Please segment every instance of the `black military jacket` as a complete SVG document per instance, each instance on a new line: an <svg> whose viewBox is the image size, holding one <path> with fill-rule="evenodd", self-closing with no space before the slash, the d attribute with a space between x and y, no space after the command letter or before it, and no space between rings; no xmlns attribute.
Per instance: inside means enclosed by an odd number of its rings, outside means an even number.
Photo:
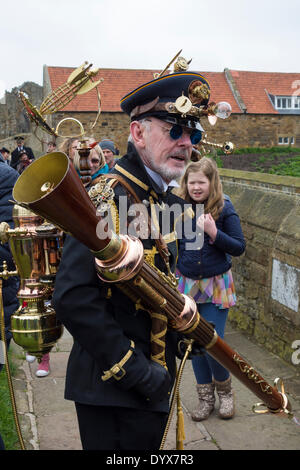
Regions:
<svg viewBox="0 0 300 470"><path fill-rule="evenodd" d="M59 318L75 339L68 363L66 381L65 398L86 404L106 406L118 406L168 412L169 398L167 394L157 403L150 403L136 392L134 387L143 376L150 357L150 343L151 321L148 312L137 308L135 304L114 285L111 289L111 295L107 295L107 284L99 280L95 268L94 257L90 250L71 236L67 236L64 245L63 254L56 280L53 298L53 305ZM133 145L129 144L128 153L119 161L113 172L118 173L130 184L141 201L149 201L150 193L159 204L184 204L182 200L172 193L163 193L148 175ZM119 381L113 377L104 382L100 379L104 371L108 370L125 356L130 347L131 339L135 344L134 352L124 367L126 374ZM178 336L176 332L168 331L166 338L166 360L168 369L174 379L175 373L175 358ZM177 256L177 244L175 234L161 234L166 236L170 255L170 264L174 272ZM166 272L165 265L160 255L155 254L155 265ZM126 195L124 188L119 182L114 190L116 199L121 195ZM142 241L145 249L151 249L155 244L154 240L147 239ZM142 185L137 184L127 177L128 173L136 178Z"/></svg>

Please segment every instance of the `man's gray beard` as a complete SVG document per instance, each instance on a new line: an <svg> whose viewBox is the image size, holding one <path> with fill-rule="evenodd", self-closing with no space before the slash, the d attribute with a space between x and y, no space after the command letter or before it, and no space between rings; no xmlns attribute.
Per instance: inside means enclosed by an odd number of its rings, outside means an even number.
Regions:
<svg viewBox="0 0 300 470"><path fill-rule="evenodd" d="M168 168L167 165L163 166L155 164L151 161L151 169L159 174L166 182L180 178L183 174L185 170L187 163L186 161L185 166L184 168L177 168L172 169Z"/></svg>

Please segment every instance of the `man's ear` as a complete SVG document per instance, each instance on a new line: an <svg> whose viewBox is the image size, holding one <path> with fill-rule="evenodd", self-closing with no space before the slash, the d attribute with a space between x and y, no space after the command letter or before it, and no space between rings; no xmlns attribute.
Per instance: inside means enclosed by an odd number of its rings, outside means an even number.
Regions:
<svg viewBox="0 0 300 470"><path fill-rule="evenodd" d="M132 121L130 125L130 130L135 146L141 149L145 147L145 130L144 128L139 121Z"/></svg>

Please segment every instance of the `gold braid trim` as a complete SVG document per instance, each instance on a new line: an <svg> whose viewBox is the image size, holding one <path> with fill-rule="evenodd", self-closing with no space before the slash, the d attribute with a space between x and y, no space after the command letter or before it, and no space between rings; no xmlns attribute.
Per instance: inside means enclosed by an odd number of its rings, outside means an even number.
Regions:
<svg viewBox="0 0 300 470"><path fill-rule="evenodd" d="M137 185L143 189L147 192L149 190L149 186L148 186L126 170L122 167L117 164L115 165L115 169L132 181Z"/></svg>
<svg viewBox="0 0 300 470"><path fill-rule="evenodd" d="M159 347L160 351L156 354L152 353L151 358L153 360L161 365L166 368L167 368L165 358L165 337L167 330L167 323L168 321L166 315L153 312L149 312L152 319L156 319L161 321L165 323L165 328L159 332L155 334L151 330L151 343L155 343Z"/></svg>
<svg viewBox="0 0 300 470"><path fill-rule="evenodd" d="M114 226L114 230L117 235L119 235L120 231L120 227L119 214L115 201L112 201L111 204L111 214Z"/></svg>

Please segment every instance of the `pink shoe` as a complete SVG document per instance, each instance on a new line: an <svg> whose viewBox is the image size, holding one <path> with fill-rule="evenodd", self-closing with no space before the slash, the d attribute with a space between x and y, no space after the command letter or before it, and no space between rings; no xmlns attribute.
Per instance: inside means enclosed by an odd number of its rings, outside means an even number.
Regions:
<svg viewBox="0 0 300 470"><path fill-rule="evenodd" d="M49 361L50 363L50 357L49 352L42 357L42 360L38 367L38 368L35 374L38 377L44 377L48 375L49 375L50 370L50 366Z"/></svg>

